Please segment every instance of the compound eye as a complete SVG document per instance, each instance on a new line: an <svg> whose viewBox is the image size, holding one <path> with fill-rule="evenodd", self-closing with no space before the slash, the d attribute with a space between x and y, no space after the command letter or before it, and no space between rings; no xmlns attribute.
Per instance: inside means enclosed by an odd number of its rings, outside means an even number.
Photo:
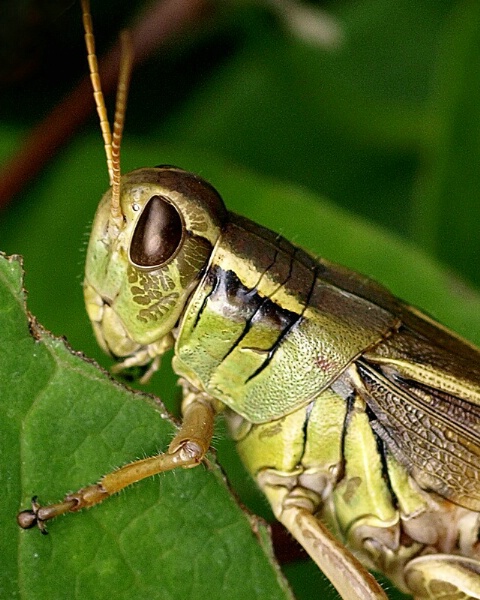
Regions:
<svg viewBox="0 0 480 600"><path fill-rule="evenodd" d="M139 219L134 231L130 248L130 261L137 266L145 268L159 267L173 257L181 243L183 232L182 220L176 208L160 196L153 196L146 205Z"/></svg>

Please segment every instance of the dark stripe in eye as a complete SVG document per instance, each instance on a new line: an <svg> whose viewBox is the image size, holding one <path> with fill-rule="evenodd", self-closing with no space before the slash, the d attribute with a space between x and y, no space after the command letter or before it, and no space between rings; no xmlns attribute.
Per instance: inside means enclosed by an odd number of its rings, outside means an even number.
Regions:
<svg viewBox="0 0 480 600"><path fill-rule="evenodd" d="M138 267L151 267L160 266L169 260L175 254L181 242L183 231L182 221L176 208L160 196L153 196L146 205L139 219L132 237L130 249L130 259Z"/></svg>

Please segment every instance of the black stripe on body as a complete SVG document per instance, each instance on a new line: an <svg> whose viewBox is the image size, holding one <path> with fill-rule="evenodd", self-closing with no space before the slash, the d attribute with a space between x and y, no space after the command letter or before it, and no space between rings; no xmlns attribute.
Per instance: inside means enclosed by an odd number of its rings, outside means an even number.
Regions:
<svg viewBox="0 0 480 600"><path fill-rule="evenodd" d="M281 236L237 215L232 216L223 233L220 247L224 249L220 262L213 261L206 273L202 286L207 292L193 324L196 328L206 308L223 315L234 323L236 330L241 329L220 361L226 360L252 330L264 323L277 338L268 348L249 348L266 359L246 381L249 381L259 374L272 360L278 347L290 332L301 320L312 298L318 271L323 269L311 257ZM246 260L239 273L228 268L229 262L225 257L229 255ZM280 304L280 296L289 303L288 298L293 299L288 309Z"/></svg>
<svg viewBox="0 0 480 600"><path fill-rule="evenodd" d="M316 271L313 274L311 285L307 296L306 301L300 314L294 313L275 305L282 313L290 318L288 325L283 329L275 342L268 351L265 361L256 370L247 380L247 382L252 380L264 370L269 364L273 358L276 351L289 332L302 320L304 313L308 306L315 286L316 278Z"/></svg>
<svg viewBox="0 0 480 600"><path fill-rule="evenodd" d="M211 286L211 290L205 294L202 304L197 314L193 325L193 329L195 329L199 322L208 302L210 298L214 293L218 283L218 279L215 273L210 269L207 274L206 278L206 282L207 286Z"/></svg>
<svg viewBox="0 0 480 600"><path fill-rule="evenodd" d="M241 342L256 323L268 320L271 327L278 330L278 339L272 347L266 350L259 350L265 352L268 362L272 357L279 342L299 319L303 315L285 309L267 297L261 296L256 288L250 289L243 285L233 271L226 271L218 267L213 267L209 275L215 283L213 288L204 301L195 321L196 327L208 302L216 302L222 307L222 311L233 318L244 321L244 328L223 358L224 361Z"/></svg>
<svg viewBox="0 0 480 600"><path fill-rule="evenodd" d="M240 293L241 296L245 296L248 300L252 299L252 313L247 317L244 330L235 343L226 354L223 360L225 360L235 348L246 336L256 322L266 319L272 319L277 318L277 322L282 315L291 311L283 311L281 315L278 314L281 309L279 305L273 302L266 296L263 297L257 292L262 280L266 275L271 273L271 270L275 271L275 267L277 263L282 261L285 257L284 253L280 254L279 250L275 249L274 257L269 266L260 275L254 288L248 291L244 294ZM288 257L289 263L288 270L282 281L281 280L273 293L276 293L289 279L292 272L294 257L294 253ZM241 284L239 279L235 276L237 295L240 290L247 288ZM234 272L226 272L226 278L230 277L233 281Z"/></svg>

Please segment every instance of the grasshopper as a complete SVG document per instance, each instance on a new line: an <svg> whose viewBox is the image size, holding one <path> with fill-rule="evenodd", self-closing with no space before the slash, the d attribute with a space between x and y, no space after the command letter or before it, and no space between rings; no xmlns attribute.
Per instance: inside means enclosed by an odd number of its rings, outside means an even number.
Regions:
<svg viewBox="0 0 480 600"><path fill-rule="evenodd" d="M316 259L275 233L228 211L216 189L198 176L172 166L138 169L121 177L119 157L131 60L126 39L112 136L109 127L99 81L88 1L82 1L91 75L107 151L111 183L97 210L88 247L84 288L86 306L98 342L105 351L122 360L116 369L145 366L149 377L158 367L162 354L174 347L173 367L183 388L182 425L165 453L128 464L53 505L41 506L37 502L17 516L21 528L43 527L46 520L96 504L129 485L153 474L201 464L211 443L215 416L223 412L243 461L272 506L276 515L323 571L343 599L386 600L386 594L367 568L385 573L399 589L419 600L480 599L480 351L368 278L322 259Z"/></svg>

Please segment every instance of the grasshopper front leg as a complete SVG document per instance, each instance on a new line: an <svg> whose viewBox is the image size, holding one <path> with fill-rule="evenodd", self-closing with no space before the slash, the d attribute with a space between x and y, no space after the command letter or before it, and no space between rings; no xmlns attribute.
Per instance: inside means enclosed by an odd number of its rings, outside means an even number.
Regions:
<svg viewBox="0 0 480 600"><path fill-rule="evenodd" d="M88 486L68 495L59 503L43 506L38 503L35 496L32 500L32 508L18 513L17 521L21 528L27 529L37 526L42 533L46 533L45 522L62 514L79 511L83 508L89 508L99 503L128 486L150 476L181 467L186 468L194 467L201 463L209 447L213 433L215 410L208 396L198 391L187 391L183 403L183 421L180 429L170 445L166 453L161 454L133 462L103 476L97 484Z"/></svg>

